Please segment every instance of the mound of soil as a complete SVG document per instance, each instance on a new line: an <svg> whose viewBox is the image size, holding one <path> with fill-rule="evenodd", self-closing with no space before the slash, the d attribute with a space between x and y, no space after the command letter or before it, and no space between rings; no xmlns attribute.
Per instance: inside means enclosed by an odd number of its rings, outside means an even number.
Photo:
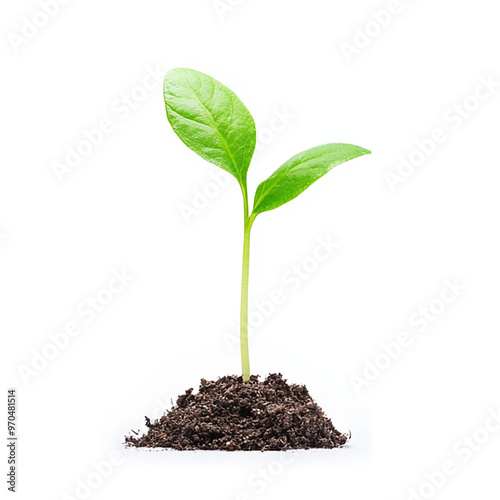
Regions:
<svg viewBox="0 0 500 500"><path fill-rule="evenodd" d="M332 423L310 396L306 386L300 385L288 384L281 374L271 374L263 382L259 382L257 376L252 376L249 382L244 383L242 377L226 376L214 381L201 380L198 394L193 394L193 389L187 390L185 394L178 397L176 405L156 422L146 417L147 433L141 437L126 436L125 440L128 446L158 448L171 448L179 450L223 450L227 451L246 450L279 450L342 447L349 438L335 429Z"/></svg>

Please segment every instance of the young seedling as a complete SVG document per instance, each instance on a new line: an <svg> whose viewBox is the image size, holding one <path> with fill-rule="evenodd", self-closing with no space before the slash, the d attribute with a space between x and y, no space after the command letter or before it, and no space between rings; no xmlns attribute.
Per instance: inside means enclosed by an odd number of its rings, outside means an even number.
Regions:
<svg viewBox="0 0 500 500"><path fill-rule="evenodd" d="M256 145L256 129L254 119L244 104L230 89L211 77L195 70L179 68L169 71L165 77L164 96L168 120L178 137L191 149L207 161L227 171L235 177L242 191L244 212L244 231L240 323L240 343L243 381L248 381L250 377L250 368L248 338L248 296L251 229L256 218L261 213L272 210L294 199L316 181L336 166L347 161L371 153L365 149L351 144L333 143L318 146L302 152L288 160L257 187L252 211L250 213L247 186L247 174Z"/></svg>

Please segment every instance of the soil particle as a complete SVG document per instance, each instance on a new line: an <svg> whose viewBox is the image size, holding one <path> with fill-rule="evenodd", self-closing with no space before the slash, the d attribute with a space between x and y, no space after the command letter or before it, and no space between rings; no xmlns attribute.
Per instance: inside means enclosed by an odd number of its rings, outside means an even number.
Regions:
<svg viewBox="0 0 500 500"><path fill-rule="evenodd" d="M141 437L127 436L124 440L129 447L170 448L181 450L223 450L227 451L248 450L280 450L341 447L347 442L348 436L337 431L318 405L314 402L305 386L288 384L281 374L271 374L261 383L256 376L252 376L249 382L244 383L242 377L232 376L221 377L216 381L201 380L198 393L193 395L193 389L187 390L185 394L178 397L175 406L158 420L152 421L146 417L147 433Z"/></svg>

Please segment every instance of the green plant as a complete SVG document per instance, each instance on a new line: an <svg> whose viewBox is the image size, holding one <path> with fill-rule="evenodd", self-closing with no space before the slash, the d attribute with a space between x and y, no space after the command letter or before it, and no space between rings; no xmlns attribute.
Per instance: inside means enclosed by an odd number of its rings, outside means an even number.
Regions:
<svg viewBox="0 0 500 500"><path fill-rule="evenodd" d="M247 184L247 173L256 145L256 129L253 117L245 106L233 92L215 79L195 70L179 68L169 71L165 77L164 94L167 116L174 131L187 146L207 161L218 166L233 175L241 187L244 206L244 238L241 295L240 336L243 381L248 381L250 376L248 337L248 295L251 228L257 215L274 209L292 200L334 167L347 161L371 152L365 149L351 144L326 144L309 149L291 158L259 185L256 191L252 212L249 211Z"/></svg>

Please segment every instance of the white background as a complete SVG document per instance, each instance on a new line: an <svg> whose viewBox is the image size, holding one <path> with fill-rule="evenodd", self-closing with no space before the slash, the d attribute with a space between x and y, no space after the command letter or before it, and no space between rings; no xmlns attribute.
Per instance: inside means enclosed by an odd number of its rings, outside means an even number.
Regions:
<svg viewBox="0 0 500 500"><path fill-rule="evenodd" d="M413 488L429 499L497 498L500 438L487 413L499 409L498 319L500 242L498 233L500 171L497 152L500 103L498 83L482 101L472 98L482 78L500 82L498 12L493 1L401 1L398 11L381 28L372 15L394 5L390 1L243 0L220 14L210 0L170 1L71 0L20 44L23 27L41 11L35 0L2 3L2 34L0 216L0 286L3 387L18 387L19 499L84 498L75 489L79 481L98 480L92 464L119 452L121 461L88 498L201 498L222 500L279 498L406 499ZM252 111L260 132L271 125L277 109L295 115L255 156L249 175L250 192L285 160L304 149L328 142L350 142L373 150L373 154L338 167L292 203L257 218L253 231L250 302L266 300L273 289L281 289L287 297L251 336L252 371L261 375L281 371L290 382L303 383L341 431L354 433L349 449L286 454L289 464L280 466L283 454L146 452L123 449L123 435L142 426L143 418L170 406L170 400L205 378L240 372L238 349L229 347L223 334L236 332L239 300L242 218L241 196L234 180L187 222L180 210L221 171L190 152L171 130L165 116L161 83L146 79L147 90L139 88L150 70L163 73L179 65L204 71L232 88ZM78 166L58 179L53 167L105 118L114 127ZM90 323L76 312L81 303L105 289L114 269L134 277ZM282 280L285 272L311 259L319 237L331 238L341 246L294 290ZM20 371L72 320L83 330L35 375L22 377ZM392 190L387 178L417 148L415 140L428 140L439 127L447 138ZM353 382L369 361L387 362L380 344L393 341L403 331L414 341L358 392ZM425 486L426 476L437 470L448 460L457 470L438 488ZM466 287L451 305L439 302L447 279ZM431 303L440 313L417 329L414 314ZM467 118L454 118L464 99L471 112ZM459 444L465 435L474 435L482 444ZM350 59L343 44L359 45ZM132 107L121 102L132 94Z"/></svg>

